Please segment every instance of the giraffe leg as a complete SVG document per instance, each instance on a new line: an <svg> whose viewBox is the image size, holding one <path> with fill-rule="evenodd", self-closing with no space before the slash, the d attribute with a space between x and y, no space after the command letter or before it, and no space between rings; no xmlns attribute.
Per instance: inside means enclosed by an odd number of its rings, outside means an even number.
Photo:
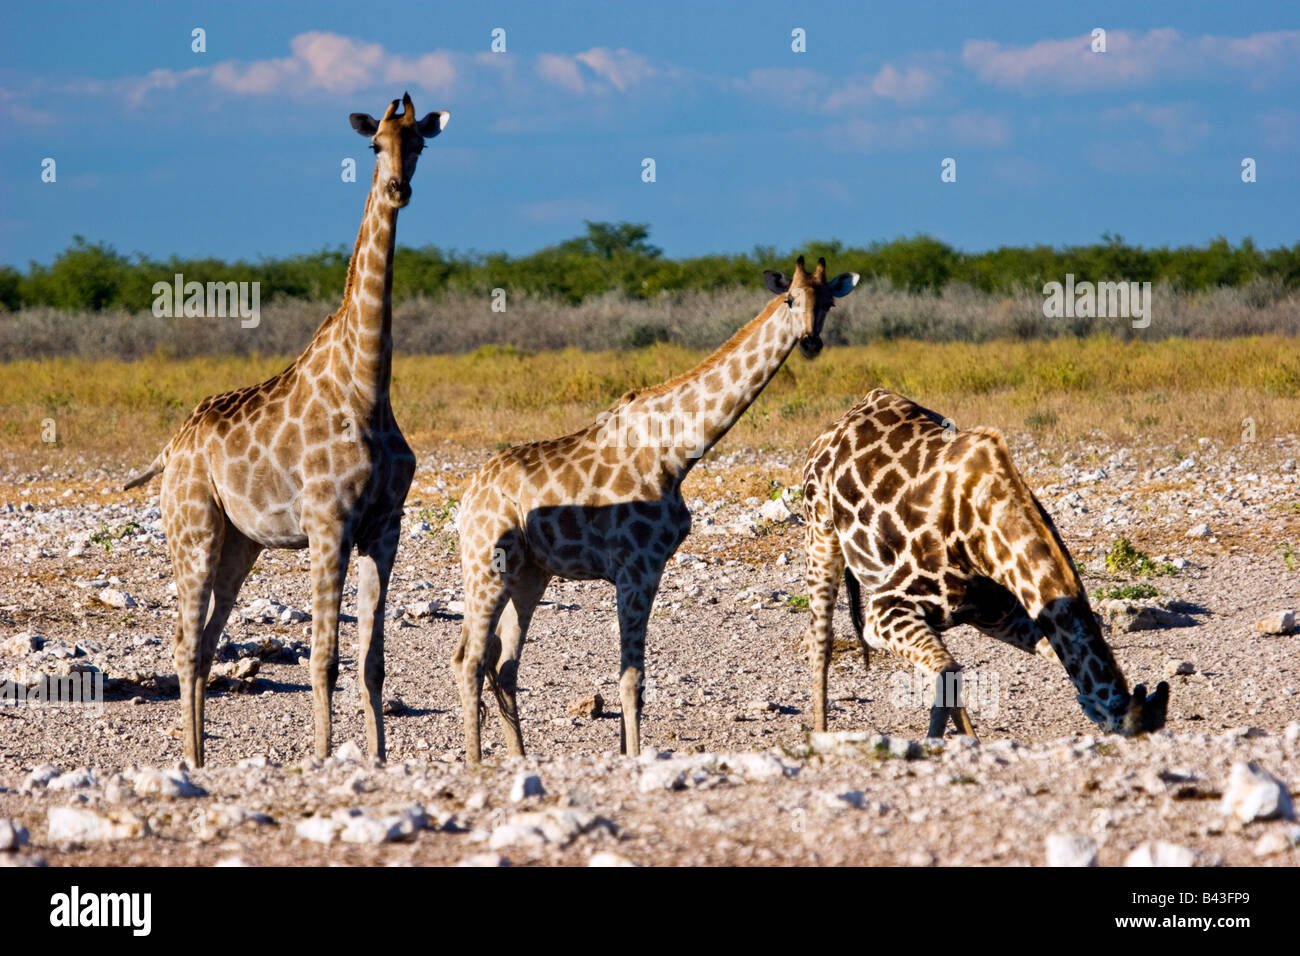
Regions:
<svg viewBox="0 0 1300 956"><path fill-rule="evenodd" d="M825 731L827 727L827 684L834 637L833 618L840 576L844 573L844 559L833 529L825 529L821 522L813 520L808 525L806 552L806 581L811 619L803 638L813 682L813 731ZM851 588L851 595L857 592Z"/></svg>
<svg viewBox="0 0 1300 956"><path fill-rule="evenodd" d="M508 598L503 579L492 574L466 586L465 608L461 639L453 655L452 668L457 680L461 699L465 738L466 761L474 766L481 762L481 740L480 735L482 686L488 653L496 639L494 629Z"/></svg>
<svg viewBox="0 0 1300 956"><path fill-rule="evenodd" d="M315 535L309 534L312 593L312 630L310 665L315 733L315 754L318 759L328 758L331 750L331 712L332 694L338 677L338 621L341 597L349 559L350 542L343 538L340 528L323 523Z"/></svg>
<svg viewBox="0 0 1300 956"><path fill-rule="evenodd" d="M865 602L864 621L873 631L881 643L932 677L937 688L930 714L928 736L941 736L950 717L956 721L959 729L965 732L973 729L964 707L954 697L954 690L959 686L961 668L944 645L937 631L927 622L924 607L906 594L888 592L877 594Z"/></svg>
<svg viewBox="0 0 1300 956"><path fill-rule="evenodd" d="M204 708L207 679L211 662L211 652L204 653L206 628L213 591L213 581L221 555L225 522L215 503L209 498L187 515L188 523L183 533L169 538L177 588L178 617L174 645L182 715L183 756L196 767L204 766Z"/></svg>
<svg viewBox="0 0 1300 956"><path fill-rule="evenodd" d="M358 576L357 609L359 656L366 693L363 698L367 749L370 756L382 761L386 759L386 751L382 711L383 703L382 694L385 675L384 660L384 618L388 586L401 524L394 524L378 541L369 543L359 551L357 560Z"/></svg>
<svg viewBox="0 0 1300 956"><path fill-rule="evenodd" d="M535 608L550 580L550 575L533 565L523 568L510 589L510 601L501 612L497 628L497 639L494 643L495 659L489 661L486 673L495 695L504 724L508 753L521 757L524 753L517 702L517 674L524 643Z"/></svg>
<svg viewBox="0 0 1300 956"><path fill-rule="evenodd" d="M621 703L621 753L634 757L640 756L640 718L643 705L644 669L644 647L648 620L659 581L658 575L649 581L629 575L622 575L616 582L621 651L619 691Z"/></svg>

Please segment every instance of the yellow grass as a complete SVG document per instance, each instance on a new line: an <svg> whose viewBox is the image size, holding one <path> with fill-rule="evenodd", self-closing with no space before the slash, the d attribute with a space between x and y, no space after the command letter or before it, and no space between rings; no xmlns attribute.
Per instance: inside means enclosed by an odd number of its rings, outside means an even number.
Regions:
<svg viewBox="0 0 1300 956"><path fill-rule="evenodd" d="M1261 448L1273 434L1295 432L1300 401L1300 342L1293 338L1185 339L1124 343L1102 338L972 344L896 341L870 346L829 348L813 362L795 353L722 445L804 449L814 436L874 386L888 386L953 419L959 426L992 425L1012 434L1027 433L1049 445L1093 437L1165 447L1201 435L1236 442L1246 419L1253 419ZM10 473L82 465L143 467L202 397L263 379L285 367L285 357L171 359L153 357L135 362L65 358L19 361L0 366L0 464ZM590 353L571 350L532 354L491 346L468 355L399 355L394 362L393 400L399 421L419 453L428 454L445 441L478 449L556 435L583 424L628 389L650 386L690 367L705 355L668 344L635 351ZM42 422L52 418L59 440L53 445L42 442Z"/></svg>

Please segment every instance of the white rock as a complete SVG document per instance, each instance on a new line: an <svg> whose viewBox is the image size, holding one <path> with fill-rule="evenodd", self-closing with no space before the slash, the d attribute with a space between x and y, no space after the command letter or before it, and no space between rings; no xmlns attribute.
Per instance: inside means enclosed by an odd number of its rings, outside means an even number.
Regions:
<svg viewBox="0 0 1300 956"><path fill-rule="evenodd" d="M494 829L489 839L489 847L494 850L510 847L540 847L545 845L547 841L542 831L536 827L517 823L506 823Z"/></svg>
<svg viewBox="0 0 1300 956"><path fill-rule="evenodd" d="M1191 538L1206 538L1210 537L1212 533L1208 523L1200 523L1187 531L1184 537Z"/></svg>
<svg viewBox="0 0 1300 956"><path fill-rule="evenodd" d="M21 632L0 643L0 652L13 655L24 655L31 652L40 650L44 643L44 639L38 635L28 632Z"/></svg>
<svg viewBox="0 0 1300 956"><path fill-rule="evenodd" d="M1254 631L1268 635L1286 635L1295 630L1296 622L1296 614L1293 608L1272 613L1254 622L1252 626Z"/></svg>
<svg viewBox="0 0 1300 956"><path fill-rule="evenodd" d="M796 521L797 517L783 498L779 497L768 501L761 506L759 514L762 519L778 524Z"/></svg>
<svg viewBox="0 0 1300 956"><path fill-rule="evenodd" d="M125 609L137 606L136 602L132 596L118 589L106 587L96 592L96 598L102 603L112 608L119 609Z"/></svg>
<svg viewBox="0 0 1300 956"><path fill-rule="evenodd" d="M296 835L301 839L326 844L332 843L344 824L339 821L330 817L315 815L297 823L295 827Z"/></svg>
<svg viewBox="0 0 1300 956"><path fill-rule="evenodd" d="M29 835L27 830L22 826L7 819L0 819L0 851L13 851L19 849L28 843Z"/></svg>
<svg viewBox="0 0 1300 956"><path fill-rule="evenodd" d="M1047 856L1047 865L1051 867L1094 867L1098 866L1097 844L1092 838L1078 834L1052 834L1046 840Z"/></svg>
<svg viewBox="0 0 1300 956"><path fill-rule="evenodd" d="M423 601L419 602L415 602L406 606L405 611L409 616L420 619L433 617L437 612L441 602L433 601Z"/></svg>
<svg viewBox="0 0 1300 956"><path fill-rule="evenodd" d="M1233 765L1220 805L1220 813L1233 817L1244 825L1257 820L1266 820L1278 818L1293 819L1293 809L1291 799L1285 786L1277 779L1252 762L1238 762Z"/></svg>
<svg viewBox="0 0 1300 956"><path fill-rule="evenodd" d="M539 797L545 795L545 790L541 780L537 774L520 772L514 779L509 798L511 802L518 803L529 797Z"/></svg>
<svg viewBox="0 0 1300 956"><path fill-rule="evenodd" d="M133 788L137 796L148 797L181 798L203 797L208 795L206 791L192 782L183 769L172 769L162 770L147 768L136 773Z"/></svg>
<svg viewBox="0 0 1300 956"><path fill-rule="evenodd" d="M25 779L21 789L28 790L47 786L49 782L60 776L60 770L51 764L42 764L32 770Z"/></svg>
<svg viewBox="0 0 1300 956"><path fill-rule="evenodd" d="M492 853L473 855L462 860L456 865L459 867L504 867L509 865L507 860L498 854Z"/></svg>
<svg viewBox="0 0 1300 956"><path fill-rule="evenodd" d="M365 761L365 757L359 745L354 740L347 740L336 749L334 756L337 762L343 762L360 763Z"/></svg>
<svg viewBox="0 0 1300 956"><path fill-rule="evenodd" d="M1187 661L1182 661L1170 660L1166 662L1165 671L1166 676L1189 676L1196 673L1195 665L1191 662Z"/></svg>
<svg viewBox="0 0 1300 956"><path fill-rule="evenodd" d="M87 768L82 768L77 770L61 774L48 781L46 785L48 790L69 790L86 788L98 785L98 781L94 774Z"/></svg>
<svg viewBox="0 0 1300 956"><path fill-rule="evenodd" d="M1138 847L1127 857L1124 866L1129 867L1189 867L1195 865L1196 853L1191 849L1162 841L1146 842Z"/></svg>
<svg viewBox="0 0 1300 956"><path fill-rule="evenodd" d="M593 854L588 861L588 867L635 867L638 865L618 854L606 851Z"/></svg>
<svg viewBox="0 0 1300 956"><path fill-rule="evenodd" d="M1267 833L1258 840L1253 849L1254 856L1261 857L1274 855L1288 850L1300 844L1300 826L1291 825L1282 830L1275 829Z"/></svg>
<svg viewBox="0 0 1300 956"><path fill-rule="evenodd" d="M47 813L48 841L52 843L87 843L119 840L146 836L150 832L147 822L130 811L116 810L101 814L93 810L73 807L53 807Z"/></svg>

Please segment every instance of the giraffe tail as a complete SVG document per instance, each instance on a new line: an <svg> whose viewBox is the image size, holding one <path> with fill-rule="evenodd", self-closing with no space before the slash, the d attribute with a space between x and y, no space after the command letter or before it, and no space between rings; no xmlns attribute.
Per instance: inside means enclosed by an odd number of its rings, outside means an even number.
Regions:
<svg viewBox="0 0 1300 956"><path fill-rule="evenodd" d="M865 624L862 603L861 585L851 569L846 566L845 573L845 582L852 625L863 655L864 666L869 669L870 665L870 651L865 639L864 628Z"/></svg>
<svg viewBox="0 0 1300 956"><path fill-rule="evenodd" d="M170 441L153 461L146 471L132 478L123 486L123 490L128 490L145 484L157 475L164 471L169 457L171 446Z"/></svg>

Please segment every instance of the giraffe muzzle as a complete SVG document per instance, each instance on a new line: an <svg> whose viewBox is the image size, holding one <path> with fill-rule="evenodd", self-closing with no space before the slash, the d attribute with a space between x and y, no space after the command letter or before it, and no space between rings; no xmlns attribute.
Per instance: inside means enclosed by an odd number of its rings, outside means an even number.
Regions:
<svg viewBox="0 0 1300 956"><path fill-rule="evenodd" d="M812 359L818 356L823 348L823 343L820 336L815 334L802 336L799 341L799 347L802 355L807 359Z"/></svg>
<svg viewBox="0 0 1300 956"><path fill-rule="evenodd" d="M409 202L411 191L410 184L401 182L395 178L389 180L387 187L390 197L398 207L404 206Z"/></svg>

